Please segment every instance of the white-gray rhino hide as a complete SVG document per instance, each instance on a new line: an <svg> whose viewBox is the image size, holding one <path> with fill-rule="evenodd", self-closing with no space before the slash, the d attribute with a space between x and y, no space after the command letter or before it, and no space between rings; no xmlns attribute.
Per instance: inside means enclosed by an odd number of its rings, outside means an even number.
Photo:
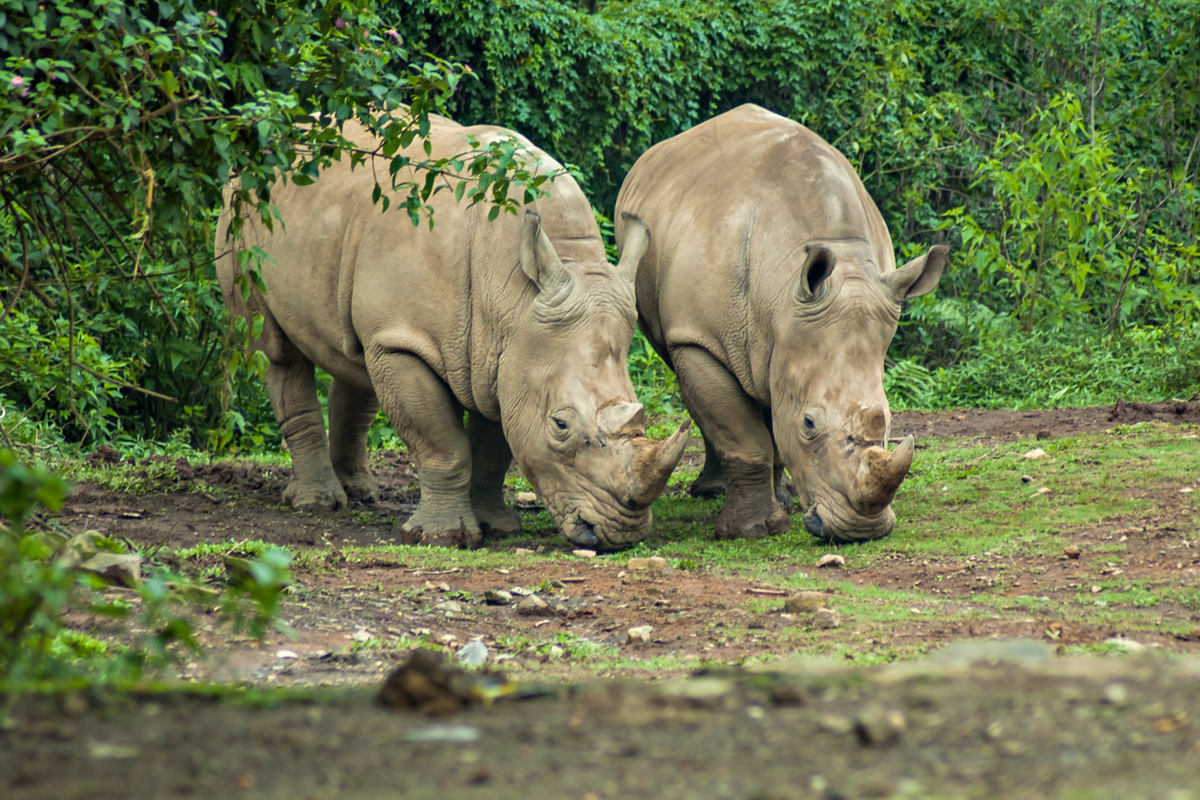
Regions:
<svg viewBox="0 0 1200 800"><path fill-rule="evenodd" d="M885 354L897 328L901 301L933 290L944 268L948 249L939 245L897 270L890 236L878 210L847 160L811 130L756 106L743 105L653 147L638 160L623 185L616 205L617 239L622 248L638 245L639 225L621 218L631 213L647 225L653 239L636 272L639 319L652 345L677 373L685 403L705 437L707 461L691 492L705 497L725 491L725 505L716 525L719 538L760 537L787 529L793 509L783 470L790 472L810 533L839 542L887 536L896 523L890 502L912 463L912 437L890 453L886 449L891 417L882 382Z"/></svg>
<svg viewBox="0 0 1200 800"><path fill-rule="evenodd" d="M419 507L403 527L402 542L475 547L486 533L509 534L520 530L520 517L503 502L502 481L514 457L567 537L578 545L604 549L624 546L644 539L651 526L650 503L663 489L686 444L686 430L661 443L645 438L645 418L628 377L626 361L636 317L632 272L649 239L643 228L635 232L629 258L616 267L609 265L590 205L573 179L561 175L551 183L552 194L517 217L506 213L488 223L489 205L456 204L448 189L432 196L435 226L414 226L400 210L384 213L370 200L374 183L389 184L388 159L372 157L352 171L346 154L310 186L276 186L271 198L284 217L271 234L257 218L246 220L242 242L227 243L228 208L217 233L217 252L259 245L272 257L260 266L268 292L244 294L236 284L237 256L227 252L217 263L226 303L237 316L264 315L263 335L254 343L268 356L267 384L275 413L291 453L295 474L283 497L298 509L335 509L346 505L348 495L371 500L378 489L366 459L366 434L381 405L416 462L421 493ZM434 117L431 134L434 159L468 152L470 135L484 143L510 135L548 172L561 167L522 137L491 126L466 127ZM328 438L315 389L314 364L331 373ZM352 122L345 134L367 152L379 142ZM425 158L418 139L407 153L416 160Z"/></svg>

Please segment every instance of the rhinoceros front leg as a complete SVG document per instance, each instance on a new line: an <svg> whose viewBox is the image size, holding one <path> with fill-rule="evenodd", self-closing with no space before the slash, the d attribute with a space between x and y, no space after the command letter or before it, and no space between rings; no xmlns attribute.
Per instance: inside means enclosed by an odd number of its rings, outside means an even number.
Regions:
<svg viewBox="0 0 1200 800"><path fill-rule="evenodd" d="M789 517L780 506L775 494L774 467L774 443L763 417L763 409L745 393L737 380L708 352L696 347L672 349L671 356L679 378L682 395L691 415L700 427L706 442L706 452L710 442L724 473L726 490L724 507L716 523L717 538L721 539L742 538L760 538L785 531L790 523Z"/></svg>
<svg viewBox="0 0 1200 800"><path fill-rule="evenodd" d="M270 362L266 376L266 382L275 415L292 459L293 477L283 493L283 500L300 510L337 509L346 506L347 496L335 474L331 463L323 415L318 401L313 364L288 343L280 348L285 351L281 360Z"/></svg>
<svg viewBox="0 0 1200 800"><path fill-rule="evenodd" d="M335 377L332 382L328 397L329 435L329 449L334 473L348 495L366 501L375 501L378 490L378 485L367 463L367 436L379 408L378 400L372 391L359 389Z"/></svg>
<svg viewBox="0 0 1200 800"><path fill-rule="evenodd" d="M513 455L500 423L488 419L478 412L468 412L466 429L471 445L471 504L484 536L510 536L519 533L522 527L520 516L505 504L502 491L504 479L512 462Z"/></svg>
<svg viewBox="0 0 1200 800"><path fill-rule="evenodd" d="M367 365L376 394L389 418L416 461L421 497L417 509L401 529L402 543L476 548L482 543L481 529L471 505L471 446L462 420L463 410L448 388L423 360L409 353L373 353L368 350Z"/></svg>
<svg viewBox="0 0 1200 800"><path fill-rule="evenodd" d="M708 437L704 435L705 458L701 473L689 488L689 494L694 497L705 499L712 499L725 493L726 489L724 471L717 453Z"/></svg>

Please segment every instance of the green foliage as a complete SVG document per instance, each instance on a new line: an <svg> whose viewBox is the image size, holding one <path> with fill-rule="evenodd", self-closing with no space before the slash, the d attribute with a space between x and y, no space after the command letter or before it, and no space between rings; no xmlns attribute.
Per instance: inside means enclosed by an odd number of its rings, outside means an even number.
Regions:
<svg viewBox="0 0 1200 800"><path fill-rule="evenodd" d="M163 569L127 588L129 592L114 596L106 579L74 567L62 547L66 537L53 531L27 533L24 521L40 509L58 510L66 495L66 483L44 469L23 466L11 450L0 450L0 604L0 687L83 673L107 679L125 680L139 677L145 669L169 665L181 653L202 653L189 612L217 601L218 618L234 630L260 638L271 628L290 633L290 628L277 618L282 591L290 583L289 552L265 547L256 559L236 559L238 569L230 568L229 590L222 594ZM62 617L72 606L85 608L98 618L118 619L135 616L139 638L134 646L110 644L82 632L66 628ZM90 545L96 549L124 554L125 546L114 540L93 535Z"/></svg>
<svg viewBox="0 0 1200 800"><path fill-rule="evenodd" d="M101 2L0 0L0 271L5 281L0 306L0 365L5 375L0 401L37 412L73 439L113 437L123 427L129 434L162 437L181 424L215 432L207 443L218 450L267 440L257 429L266 403L260 389L248 396L251 419L229 417L230 399L248 365L238 362L246 331L230 331L213 277L213 224L224 186L236 175L230 202L256 209L269 227L277 216L268 202L277 180L309 183L336 157L359 162L366 156L341 136L341 126L354 117L381 134L380 154L391 160L390 179L374 191L380 209L399 208L418 223L432 194L447 188L465 201L491 203L494 215L538 197L551 177L528 172L513 141L502 139L448 159L408 159L395 153L428 135L430 113L440 110L469 72L464 66L411 52L375 0L337 2L240 0L203 4L190 0L105 0ZM253 257L246 262L245 287L260 280ZM413 182L401 178L406 165L421 171Z"/></svg>

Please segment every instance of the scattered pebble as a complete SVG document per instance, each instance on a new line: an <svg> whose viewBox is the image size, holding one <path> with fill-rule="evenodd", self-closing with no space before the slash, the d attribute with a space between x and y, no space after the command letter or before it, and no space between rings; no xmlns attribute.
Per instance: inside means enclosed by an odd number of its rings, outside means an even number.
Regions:
<svg viewBox="0 0 1200 800"><path fill-rule="evenodd" d="M117 745L93 741L88 743L88 749L90 757L97 760L123 760L137 757L141 750L136 746Z"/></svg>
<svg viewBox="0 0 1200 800"><path fill-rule="evenodd" d="M489 605L507 606L512 604L513 600L513 596L510 592L502 590L487 590L484 594L485 602Z"/></svg>
<svg viewBox="0 0 1200 800"><path fill-rule="evenodd" d="M1021 482L1027 484L1033 481L1032 476L1026 475L1022 475L1021 478Z"/></svg>
<svg viewBox="0 0 1200 800"><path fill-rule="evenodd" d="M669 566L667 560L661 557L651 557L649 558L630 558L626 565L626 569L632 571L665 571Z"/></svg>
<svg viewBox="0 0 1200 800"><path fill-rule="evenodd" d="M1048 494L1052 493L1051 489L1047 487L1041 487L1034 492L1034 496Z"/></svg>
<svg viewBox="0 0 1200 800"><path fill-rule="evenodd" d="M817 610L814 616L813 621L816 627L823 629L831 629L839 627L841 623L839 614L834 610L826 608L822 608Z"/></svg>
<svg viewBox="0 0 1200 800"><path fill-rule="evenodd" d="M906 727L906 722L903 713L897 709L886 709L874 702L865 706L856 717L854 724L854 730L861 744L865 746L884 746L896 744Z"/></svg>
<svg viewBox="0 0 1200 800"><path fill-rule="evenodd" d="M1063 553L1070 559L1080 559L1081 551L1079 547L1072 545L1064 548Z"/></svg>
<svg viewBox="0 0 1200 800"><path fill-rule="evenodd" d="M1047 452L1040 448L1036 448L1023 454L1022 458L1027 459L1038 459L1048 456Z"/></svg>
<svg viewBox="0 0 1200 800"><path fill-rule="evenodd" d="M827 554L820 558L816 563L816 568L839 568L845 566L846 560L843 556L836 554Z"/></svg>
<svg viewBox="0 0 1200 800"><path fill-rule="evenodd" d="M628 639L629 643L644 643L649 642L651 633L654 629L649 625L643 625L628 629Z"/></svg>
<svg viewBox="0 0 1200 800"><path fill-rule="evenodd" d="M539 503L536 493L532 492L518 492L515 496L516 503L520 505L534 505Z"/></svg>
<svg viewBox="0 0 1200 800"><path fill-rule="evenodd" d="M584 558L594 558L596 555L596 551L587 549L577 549L572 551L572 554L577 557Z"/></svg>
<svg viewBox="0 0 1200 800"><path fill-rule="evenodd" d="M785 600L783 608L786 613L812 613L826 606L827 597L823 592L805 591Z"/></svg>
<svg viewBox="0 0 1200 800"><path fill-rule="evenodd" d="M524 616L537 616L546 614L548 611L548 604L541 598L531 593L529 596L523 598L517 605L517 614Z"/></svg>
<svg viewBox="0 0 1200 800"><path fill-rule="evenodd" d="M358 642L365 642L369 641L373 638L369 631L365 629L360 629L352 635L352 640Z"/></svg>
<svg viewBox="0 0 1200 800"><path fill-rule="evenodd" d="M481 639L474 639L458 650L456 656L459 663L466 668L474 668L486 663L488 656L488 649Z"/></svg>
<svg viewBox="0 0 1200 800"><path fill-rule="evenodd" d="M557 645L552 645L549 649L549 654L550 658L559 658L563 656L565 652L561 646Z"/></svg>
<svg viewBox="0 0 1200 800"><path fill-rule="evenodd" d="M1122 637L1113 637L1105 640L1105 644L1108 644L1121 647L1131 652L1142 652L1146 650L1146 646L1139 642Z"/></svg>
<svg viewBox="0 0 1200 800"><path fill-rule="evenodd" d="M1103 588L1099 585L1092 585L1090 590L1092 594L1097 594L1103 591Z"/></svg>
<svg viewBox="0 0 1200 800"><path fill-rule="evenodd" d="M1128 689L1124 684L1118 683L1113 683L1106 685L1103 689L1103 699L1105 703L1117 706L1124 706L1128 701Z"/></svg>
<svg viewBox="0 0 1200 800"><path fill-rule="evenodd" d="M514 548L514 554L523 555L531 555L535 553L535 551L531 549L527 548Z"/></svg>
<svg viewBox="0 0 1200 800"><path fill-rule="evenodd" d="M824 731L840 735L847 734L854 730L855 724L851 719L839 715L827 714L821 716L818 720L818 726Z"/></svg>
<svg viewBox="0 0 1200 800"><path fill-rule="evenodd" d="M1194 488L1190 487L1184 487L1180 489L1180 493L1184 493L1186 494L1195 492Z"/></svg>
<svg viewBox="0 0 1200 800"><path fill-rule="evenodd" d="M448 615L460 614L464 610L460 602L451 600L442 602L435 605L434 609Z"/></svg>
<svg viewBox="0 0 1200 800"><path fill-rule="evenodd" d="M404 741L412 743L460 743L477 741L480 737L480 731L472 726L461 724L441 724L437 725L430 725L409 729L404 736Z"/></svg>
<svg viewBox="0 0 1200 800"><path fill-rule="evenodd" d="M279 650L276 655L276 658L281 659L298 659L298 654L291 650L285 649Z"/></svg>

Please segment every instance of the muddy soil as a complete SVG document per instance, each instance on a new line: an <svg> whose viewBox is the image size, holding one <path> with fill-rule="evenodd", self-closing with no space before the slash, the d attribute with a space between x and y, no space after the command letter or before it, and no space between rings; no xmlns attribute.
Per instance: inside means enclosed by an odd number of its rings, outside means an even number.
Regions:
<svg viewBox="0 0 1200 800"><path fill-rule="evenodd" d="M577 685L536 700L510 700L441 718L386 710L364 692L255 707L160 695L103 702L76 695L54 700L23 699L0 737L0 792L13 800L191 797L220 798L568 798L580 800L607 798L786 800L793 798L1195 798L1200 784L1200 660L1086 658L1051 661L1024 653L1019 667L1005 657L978 651L957 663L948 659L868 671L801 661L780 674L721 674L660 684L606 682Z"/></svg>

